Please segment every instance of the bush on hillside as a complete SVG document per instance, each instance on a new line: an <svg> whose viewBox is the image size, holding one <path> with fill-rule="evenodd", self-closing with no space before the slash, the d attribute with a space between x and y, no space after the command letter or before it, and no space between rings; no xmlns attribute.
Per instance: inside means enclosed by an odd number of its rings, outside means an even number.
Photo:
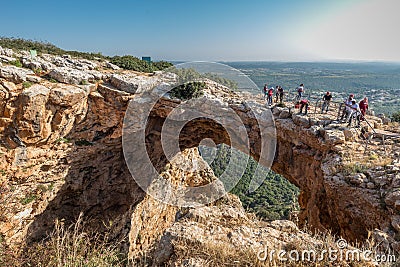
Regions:
<svg viewBox="0 0 400 267"><path fill-rule="evenodd" d="M391 117L392 121L399 122L400 122L400 111L393 113Z"/></svg>
<svg viewBox="0 0 400 267"><path fill-rule="evenodd" d="M133 56L127 55L123 56L115 56L111 58L110 57L110 62L124 69L137 71L150 73L156 71L171 67L173 64L165 61L155 62L149 62L145 61Z"/></svg>
<svg viewBox="0 0 400 267"><path fill-rule="evenodd" d="M143 72L151 72L164 69L173 66L173 64L165 61L155 62L150 63L142 60L136 57L130 56L117 56L111 57L105 56L100 53L72 51L64 50L48 42L35 41L31 40L27 40L20 38L16 38L0 37L0 46L5 48L9 48L20 51L21 50L29 51L30 50L36 50L40 54L49 54L61 56L62 55L69 55L73 57L82 58L90 60L108 60L114 64L120 67L125 69Z"/></svg>
<svg viewBox="0 0 400 267"><path fill-rule="evenodd" d="M186 68L178 69L174 68L169 71L178 75L178 79L177 83L178 85L169 92L170 96L178 98L184 100L186 100L202 96L204 87L205 87L205 83L201 81L201 74L195 70L191 68L185 69Z"/></svg>

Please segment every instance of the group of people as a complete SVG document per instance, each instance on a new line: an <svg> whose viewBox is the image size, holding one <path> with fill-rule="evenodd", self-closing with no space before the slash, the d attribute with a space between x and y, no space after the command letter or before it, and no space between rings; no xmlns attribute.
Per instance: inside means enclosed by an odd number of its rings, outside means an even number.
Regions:
<svg viewBox="0 0 400 267"><path fill-rule="evenodd" d="M354 94L350 94L348 98L344 102L345 108L342 110L341 119L342 122L347 122L349 126L351 125L353 120L357 120L357 126L360 126L360 121L365 120L365 116L369 106L367 97L364 97L358 104L354 97ZM269 88L266 83L263 90L264 94L264 99L267 99L267 104L271 106L273 102L273 96L275 92L275 102L278 103L278 99L281 104L283 102L284 92L283 88L279 86ZM304 110L304 115L308 114L309 101L304 95L305 90L304 88L304 84L300 84L297 88L296 104L299 108L299 115L303 114L303 108ZM328 113L331 102L333 98L331 92L327 91L322 98L323 104L322 102L321 113Z"/></svg>
<svg viewBox="0 0 400 267"><path fill-rule="evenodd" d="M273 102L273 96L275 92L275 101L277 104L279 100L279 103L283 103L284 93L284 89L279 85L276 86L274 90L274 87L268 88L268 86L266 83L263 89L264 97L264 99L267 99L267 104L271 106Z"/></svg>
<svg viewBox="0 0 400 267"><path fill-rule="evenodd" d="M360 126L360 121L365 120L366 111L367 111L369 107L368 102L368 98L366 97L363 98L358 104L354 97L354 94L350 94L348 98L344 101L345 108L343 109L341 117L341 121L348 122L348 126L350 126L351 125L353 120L356 120L357 124L356 126Z"/></svg>

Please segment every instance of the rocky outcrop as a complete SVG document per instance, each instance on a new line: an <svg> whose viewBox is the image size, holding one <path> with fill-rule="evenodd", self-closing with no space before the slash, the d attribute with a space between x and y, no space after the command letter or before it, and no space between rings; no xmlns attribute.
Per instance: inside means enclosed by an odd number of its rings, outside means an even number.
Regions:
<svg viewBox="0 0 400 267"><path fill-rule="evenodd" d="M95 77L91 74L81 70L75 69L68 67L59 67L52 69L49 74L50 77L60 82L68 84L73 84L78 85L84 83L93 82L95 81Z"/></svg>
<svg viewBox="0 0 400 267"><path fill-rule="evenodd" d="M231 197L219 206L211 205L195 209L182 209L162 204L146 195L133 179L126 165L122 145L123 120L130 100L146 105L146 99L138 99L137 94L148 90L167 77L158 74L146 75L135 73L113 74L99 70L98 77L93 74L96 63L49 57L50 76L64 84L41 80L26 89L21 83L32 75L32 71L11 66L0 66L0 130L1 135L0 166L1 205L5 207L0 213L0 231L9 243L27 239L29 243L38 240L50 229L55 218L72 221L82 212L90 219L93 227L100 232L112 224L117 235L130 236L126 246L132 258L141 258L142 253L155 253L159 264L172 260L179 240L192 240L201 235L200 245L211 241L211 236L218 234L218 242L234 247L259 246L262 242L257 236L274 237L277 244L299 230L289 223L263 225L262 229L255 227L235 199ZM399 220L397 212L400 208L399 146L394 142L384 148L379 140L372 140L367 148L357 132L332 122L330 118L300 116L285 108L267 109L262 103L243 95L233 94L222 86L208 81L201 113L210 114L216 113L210 106L233 110L242 122L235 130L245 130L251 146L247 152L262 164L272 163L271 168L300 188L300 225L308 225L312 229L329 230L352 241L363 241L374 228L384 232L391 247L398 248ZM210 172L184 172L170 167L161 147L161 127L167 116L182 102L165 95L153 107L145 130L146 136L147 152L158 170L165 171L159 178L181 184L196 186L215 180ZM199 119L193 121L180 132L179 139L181 151L197 147L203 138L212 138L215 144L224 143L230 145L231 141L224 128L209 120ZM265 127L274 127L276 134L276 153L263 156L262 131ZM186 160L193 160L197 150L186 150ZM77 86L85 80L93 82L99 78L105 79L92 84ZM28 67L37 68L36 64L25 63ZM233 118L228 116L222 119L229 122ZM134 111L138 116L143 111L139 109ZM201 259L183 259L190 261L201 261ZM383 127L376 119L376 127ZM224 218L231 223L224 225Z"/></svg>
<svg viewBox="0 0 400 267"><path fill-rule="evenodd" d="M39 80L33 76L35 75L33 71L22 68L21 68L14 66L0 66L0 77L12 82L17 83L21 83L27 81L37 82Z"/></svg>

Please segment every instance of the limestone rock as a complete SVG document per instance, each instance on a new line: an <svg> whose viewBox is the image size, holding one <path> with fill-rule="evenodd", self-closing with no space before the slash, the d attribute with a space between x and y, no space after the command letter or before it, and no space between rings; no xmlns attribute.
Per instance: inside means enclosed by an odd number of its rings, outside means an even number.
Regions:
<svg viewBox="0 0 400 267"><path fill-rule="evenodd" d="M309 119L306 117L298 115L293 115L292 118L294 123L299 126L306 128L309 128L311 125Z"/></svg>
<svg viewBox="0 0 400 267"><path fill-rule="evenodd" d="M352 128L348 129L350 128L345 128L343 131L345 138L345 139L347 142L350 141L354 141L356 139L357 135L357 131L354 129Z"/></svg>
<svg viewBox="0 0 400 267"><path fill-rule="evenodd" d="M17 117L18 129L19 137L26 143L35 143L40 140L48 137L51 133L51 128L47 126L47 121L51 113L46 109L46 104L49 96L50 90L42 85L34 85L24 90L19 97L20 98L19 102L21 106L17 113Z"/></svg>
<svg viewBox="0 0 400 267"><path fill-rule="evenodd" d="M392 215L392 220L391 224L395 230L399 233L400 233L400 215L394 215L393 217Z"/></svg>
<svg viewBox="0 0 400 267"><path fill-rule="evenodd" d="M19 82L32 74L13 75L13 71L22 69L0 66L7 70L0 80L0 168L6 175L0 175L1 184L12 176L14 191L4 191L0 196L11 200L6 208L6 218L0 221L0 234L12 241L38 241L46 231L50 233L54 219L60 218L70 223L82 210L93 222L93 228L100 232L112 223L116 236L130 237L124 247L134 259L143 252L156 253L158 262L174 261L178 264L197 257L174 259L181 240L202 245L214 244L231 249L257 248L268 244L278 247L283 246L290 240L297 241L310 238L289 222L260 223L244 211L239 201L230 195L215 203L194 209L171 207L148 197L132 178L124 158L122 144L122 128L128 104L135 102L140 104L134 115L140 116L146 99L139 98L137 94L150 89L161 81L166 89L176 77L164 77L162 72L150 74L123 71L124 75L106 74L96 69L97 63L65 57L43 55L32 61L26 60L27 67L34 68L48 61L51 75L68 84L51 83L45 80L25 90ZM354 177L344 171L345 164L369 161L364 145L333 124L326 124L315 116L309 129L304 118L291 114L287 109L272 111L278 117L274 121L271 112L262 101L256 102L253 95L239 94L235 96L226 87L207 81L204 99L211 100L200 107L204 115L215 115L215 106L224 110L233 110L241 119L235 122L231 116L224 116L220 119L233 127L234 132L244 129L248 134L249 154L274 171L283 175L302 190L299 199L301 210L298 216L300 226L306 222L314 230L331 229L334 233L351 241L367 239L368 230L378 228L385 234L390 246L397 244L392 238L397 235L397 214L400 209L400 199L397 188L400 162L393 161L399 154L395 143L387 147L387 160L393 160L385 168L372 168ZM207 169L190 173L177 167L167 165L160 141L162 123L183 100L160 98L148 118L146 133L147 152L157 170L166 169L158 178L184 186L200 186L213 181L214 177ZM204 136L212 137L215 143L229 143L230 139L223 129L207 120L196 120L180 134L180 150L196 147ZM274 142L272 151L261 139L260 129L272 129L265 140ZM372 140L368 149L376 151L376 155L383 155L378 141ZM185 154L191 162L182 167L192 169L196 152ZM26 206L19 201L33 193L37 197ZM104 83L76 86L83 81L104 79ZM266 151L268 155L260 156L260 151ZM49 188L45 193L42 184Z"/></svg>
<svg viewBox="0 0 400 267"><path fill-rule="evenodd" d="M58 105L63 107L67 106L71 107L78 103L85 102L88 95L88 92L87 92L80 88L75 86L69 85L65 85L51 89L51 93L50 94L49 99L53 104Z"/></svg>
<svg viewBox="0 0 400 267"><path fill-rule="evenodd" d="M342 144L346 141L344 133L342 131L334 130L325 130L324 134L324 138L327 143L336 145L338 144Z"/></svg>
<svg viewBox="0 0 400 267"><path fill-rule="evenodd" d="M110 78L110 83L119 90L133 94L153 89L157 85L161 86L164 84L159 81L165 80L172 79L176 76L169 77L168 74L159 76L146 77L139 75L125 75L113 74Z"/></svg>
<svg viewBox="0 0 400 267"><path fill-rule="evenodd" d="M34 75L34 73L33 71L22 68L21 68L14 66L1 66L0 69L0 77L7 79L9 81L16 83L21 83L27 81L27 76L30 75Z"/></svg>
<svg viewBox="0 0 400 267"><path fill-rule="evenodd" d="M93 75L81 70L73 69L69 67L60 67L53 69L49 74L50 77L60 82L68 84L73 84L77 85L81 84L85 81L87 82L96 80L95 79Z"/></svg>
<svg viewBox="0 0 400 267"><path fill-rule="evenodd" d="M6 48L2 48L0 45L0 55L2 55L8 57L13 57L14 55L14 53L12 49Z"/></svg>
<svg viewBox="0 0 400 267"><path fill-rule="evenodd" d="M359 173L357 174L356 174L352 176L350 176L349 180L351 184L356 185L360 185L364 182L366 181L366 176L364 174L360 173Z"/></svg>
<svg viewBox="0 0 400 267"><path fill-rule="evenodd" d="M119 70L120 68L120 67L110 62L106 62L106 67L111 69L114 70Z"/></svg>
<svg viewBox="0 0 400 267"><path fill-rule="evenodd" d="M4 55L0 55L0 62L3 61L1 62L9 63L16 60L15 59L14 57L9 57Z"/></svg>
<svg viewBox="0 0 400 267"><path fill-rule="evenodd" d="M291 117L291 113L287 110L282 110L282 111L279 115L279 119L286 119Z"/></svg>
<svg viewBox="0 0 400 267"><path fill-rule="evenodd" d="M385 200L386 205L393 207L400 208L400 191L398 190L395 191L390 193L386 195Z"/></svg>

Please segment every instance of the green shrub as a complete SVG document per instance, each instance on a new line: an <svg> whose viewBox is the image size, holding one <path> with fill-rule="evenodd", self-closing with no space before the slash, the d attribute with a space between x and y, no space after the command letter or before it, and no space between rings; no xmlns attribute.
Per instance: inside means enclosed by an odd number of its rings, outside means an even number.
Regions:
<svg viewBox="0 0 400 267"><path fill-rule="evenodd" d="M219 177L225 172L230 160L233 160L232 166L238 166L237 170L245 169L243 175L238 172L237 175L241 177L239 182L233 188L230 192L238 196L240 199L244 208L248 211L254 213L260 218L267 220L288 219L291 211L299 210L297 198L299 193L299 189L282 176L262 167L259 173L260 177L255 178L264 180L260 187L254 192L249 193L249 187L255 173L258 164L254 159L250 157L246 160L241 160L239 156L231 158L232 153L238 153L246 158L248 157L241 152L233 150L228 145L218 145L216 152L215 157L210 166L213 170L215 175ZM210 151L206 148L201 148L200 153L206 160ZM229 180L223 180L225 187L233 182ZM229 176L227 179L231 179Z"/></svg>
<svg viewBox="0 0 400 267"><path fill-rule="evenodd" d="M28 81L26 81L22 83L23 87L24 88L28 88L32 86L32 83Z"/></svg>
<svg viewBox="0 0 400 267"><path fill-rule="evenodd" d="M165 61L160 61L158 62L152 62L153 66L158 70L162 70L172 67L173 65L172 63Z"/></svg>
<svg viewBox="0 0 400 267"><path fill-rule="evenodd" d="M144 72L152 72L156 70L149 62L141 60L138 58L133 56L127 55L123 56L115 56L111 58L111 63L112 63L124 69L137 71Z"/></svg>
<svg viewBox="0 0 400 267"><path fill-rule="evenodd" d="M205 82L192 82L184 84L178 86L174 88L170 91L170 95L173 97L180 98L178 99L186 100L199 97L203 95L203 91L202 91L205 86Z"/></svg>
<svg viewBox="0 0 400 267"><path fill-rule="evenodd" d="M33 70L36 75L38 75L42 74L43 70L40 68L35 69Z"/></svg>
<svg viewBox="0 0 400 267"><path fill-rule="evenodd" d="M11 64L17 67L22 67L23 66L19 59L17 59L15 60L10 62L10 64Z"/></svg>
<svg viewBox="0 0 400 267"><path fill-rule="evenodd" d="M275 106L283 108L287 106L283 103L279 103Z"/></svg>
<svg viewBox="0 0 400 267"><path fill-rule="evenodd" d="M358 173L364 173L368 168L368 167L357 162L353 163L351 163L343 166L342 169L343 173L346 175L352 175Z"/></svg>
<svg viewBox="0 0 400 267"><path fill-rule="evenodd" d="M60 138L55 141L57 143L70 143L71 141L67 138Z"/></svg>
<svg viewBox="0 0 400 267"><path fill-rule="evenodd" d="M400 111L396 111L398 112L393 113L391 117L392 121L396 122L400 122Z"/></svg>
<svg viewBox="0 0 400 267"><path fill-rule="evenodd" d="M25 196L25 198L21 199L20 202L22 205L26 205L30 203L36 199L37 197L37 196L33 194L28 194L30 195Z"/></svg>
<svg viewBox="0 0 400 267"><path fill-rule="evenodd" d="M67 54L72 56L77 57L83 58L91 60L98 59L103 59L108 58L99 53L92 53L73 51L67 51L60 48L48 42L44 42L38 41L28 40L20 38L16 38L0 37L0 46L17 50L24 50L28 51L31 50L35 50L39 53L37 54L44 53L56 55L62 55Z"/></svg>
<svg viewBox="0 0 400 267"><path fill-rule="evenodd" d="M47 53L45 54L60 55L69 55L73 57L84 58L84 59L101 61L108 60L112 63L122 68L135 71L146 72L150 73L158 70L162 70L173 66L173 64L165 61L153 62L150 63L142 60L136 57L128 55L126 56L117 56L111 57L102 55L100 52L92 53L94 52L88 52L70 51L64 50L50 43L30 40L26 40L21 38L16 38L0 37L0 46L17 50L36 50L40 54ZM23 67L19 60L13 62L14 65L18 64L19 67Z"/></svg>

